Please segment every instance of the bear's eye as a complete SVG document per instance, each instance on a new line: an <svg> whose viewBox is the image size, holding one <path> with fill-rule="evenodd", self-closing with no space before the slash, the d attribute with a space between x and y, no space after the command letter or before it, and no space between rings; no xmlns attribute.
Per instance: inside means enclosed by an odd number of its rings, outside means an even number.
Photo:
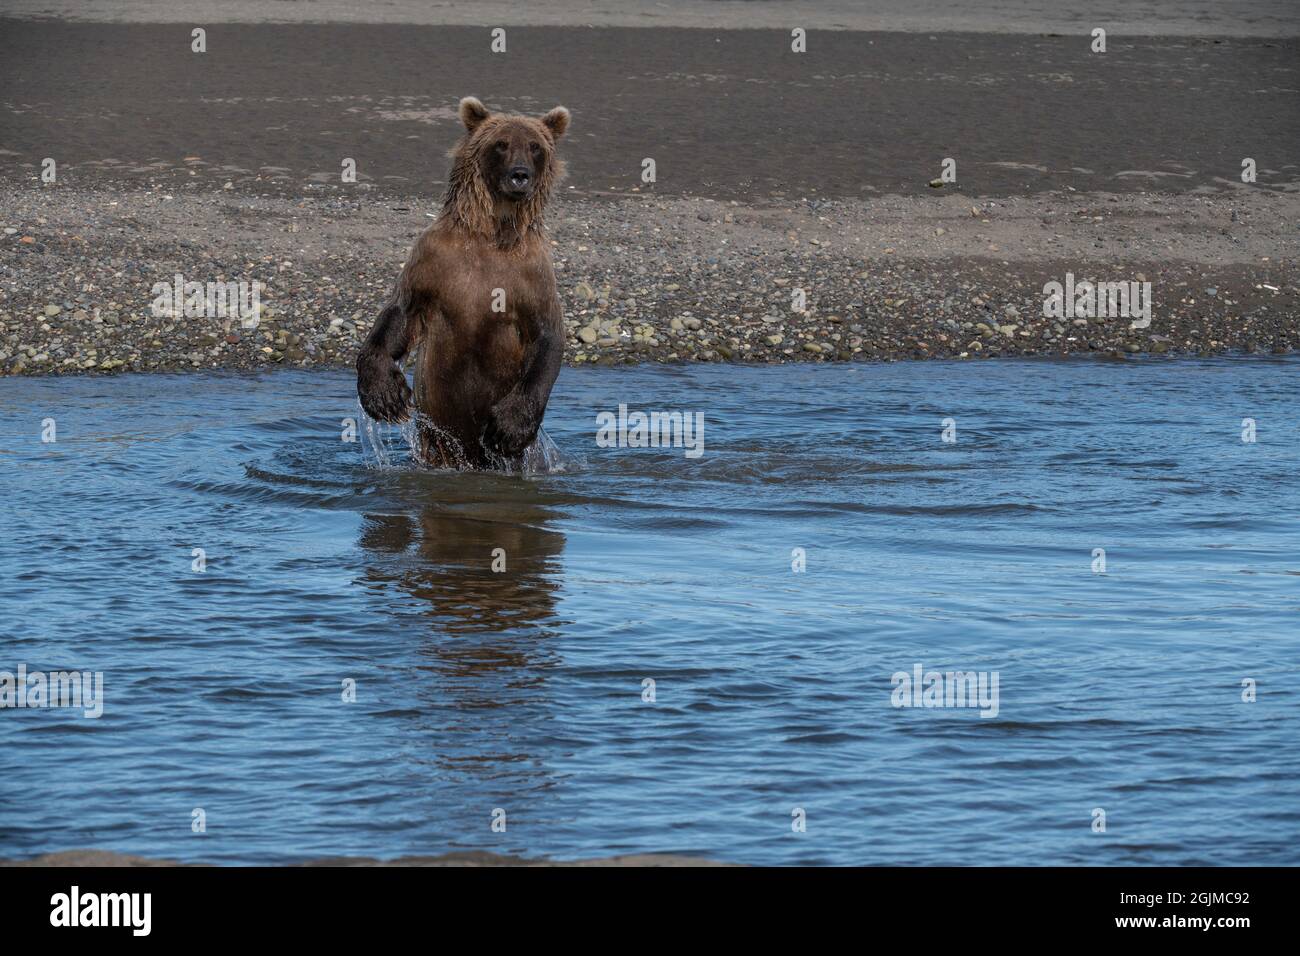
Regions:
<svg viewBox="0 0 1300 956"><path fill-rule="evenodd" d="M534 142L530 144L530 148L532 155L536 156L540 155L542 151L542 146L538 143Z"/></svg>
<svg viewBox="0 0 1300 956"><path fill-rule="evenodd" d="M508 148L508 144L504 141L499 141L494 144L494 148L499 152L505 152Z"/></svg>

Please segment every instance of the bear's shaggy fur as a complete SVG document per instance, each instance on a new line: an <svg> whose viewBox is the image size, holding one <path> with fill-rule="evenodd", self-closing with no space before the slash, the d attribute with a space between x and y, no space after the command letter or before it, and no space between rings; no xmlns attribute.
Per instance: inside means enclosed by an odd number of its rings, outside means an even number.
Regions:
<svg viewBox="0 0 1300 956"><path fill-rule="evenodd" d="M358 391L364 410L378 421L407 421L413 401L417 408L422 459L435 466L486 468L515 465L536 437L563 354L564 328L549 247L542 224L543 209L564 171L555 146L569 125L569 111L559 106L539 118L490 113L477 98L462 99L459 113L467 133L452 152L453 164L440 218L418 238L389 301L357 358ZM400 362L417 350L414 393L407 384Z"/></svg>

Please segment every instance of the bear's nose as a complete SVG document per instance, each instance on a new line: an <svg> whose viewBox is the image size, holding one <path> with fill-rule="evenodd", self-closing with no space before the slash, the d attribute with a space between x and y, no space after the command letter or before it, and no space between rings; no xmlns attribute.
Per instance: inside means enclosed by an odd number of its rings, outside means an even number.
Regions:
<svg viewBox="0 0 1300 956"><path fill-rule="evenodd" d="M526 167L518 166L513 168L509 172L509 177L512 185L519 187L527 185L531 177L530 171Z"/></svg>

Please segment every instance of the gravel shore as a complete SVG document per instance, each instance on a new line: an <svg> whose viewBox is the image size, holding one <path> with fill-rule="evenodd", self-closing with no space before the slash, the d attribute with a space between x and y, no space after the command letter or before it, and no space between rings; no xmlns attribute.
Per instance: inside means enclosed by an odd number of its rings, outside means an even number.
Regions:
<svg viewBox="0 0 1300 956"><path fill-rule="evenodd" d="M568 190L548 216L568 331L568 364L717 361L776 363L1038 355L1253 352L1283 354L1300 344L1299 195L1242 189L1208 195L1042 193L1027 197L973 198L943 187L930 196L859 199L775 199L759 204L676 197L607 197ZM41 375L348 365L391 289L413 239L436 215L436 204L381 197L364 186L303 199L215 192L88 190L8 184L0 194L0 374ZM1044 285L1069 273L1079 280L1151 282L1154 305L1149 328L1133 329L1129 318L1052 318L1044 315ZM155 314L153 286L178 274L194 282L260 281L262 309L257 321Z"/></svg>

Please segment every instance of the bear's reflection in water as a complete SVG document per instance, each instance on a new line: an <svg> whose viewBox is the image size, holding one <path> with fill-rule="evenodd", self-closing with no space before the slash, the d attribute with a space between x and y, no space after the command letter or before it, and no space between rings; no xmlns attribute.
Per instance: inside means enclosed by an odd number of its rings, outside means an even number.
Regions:
<svg viewBox="0 0 1300 956"><path fill-rule="evenodd" d="M465 474L447 478L425 474L406 474L400 481L399 501L391 502L386 514L365 514L360 539L364 563L360 584L379 591L380 605L399 622L386 639L406 646L386 649L407 662L406 679L397 682L419 713L415 724L403 724L403 740L419 754L415 772L429 760L440 781L431 792L454 793L453 805L496 807L501 790L520 795L552 787L550 773L538 766L536 750L523 740L533 733L545 739L557 721L550 677L561 662L558 638L569 623L555 613L562 585L564 534L550 527L558 513L536 500L537 490L530 482ZM441 805L429 808L430 815L445 812ZM394 688L391 699L400 699L403 691Z"/></svg>
<svg viewBox="0 0 1300 956"><path fill-rule="evenodd" d="M493 497L500 489L492 481L479 500L446 500L441 494L416 506L411 513L367 515L359 543L372 560L367 561L366 580L388 584L428 604L427 612L435 632L455 636L536 633L553 621L562 572L560 558L565 544L564 534L548 526L555 516L551 508L521 495Z"/></svg>

